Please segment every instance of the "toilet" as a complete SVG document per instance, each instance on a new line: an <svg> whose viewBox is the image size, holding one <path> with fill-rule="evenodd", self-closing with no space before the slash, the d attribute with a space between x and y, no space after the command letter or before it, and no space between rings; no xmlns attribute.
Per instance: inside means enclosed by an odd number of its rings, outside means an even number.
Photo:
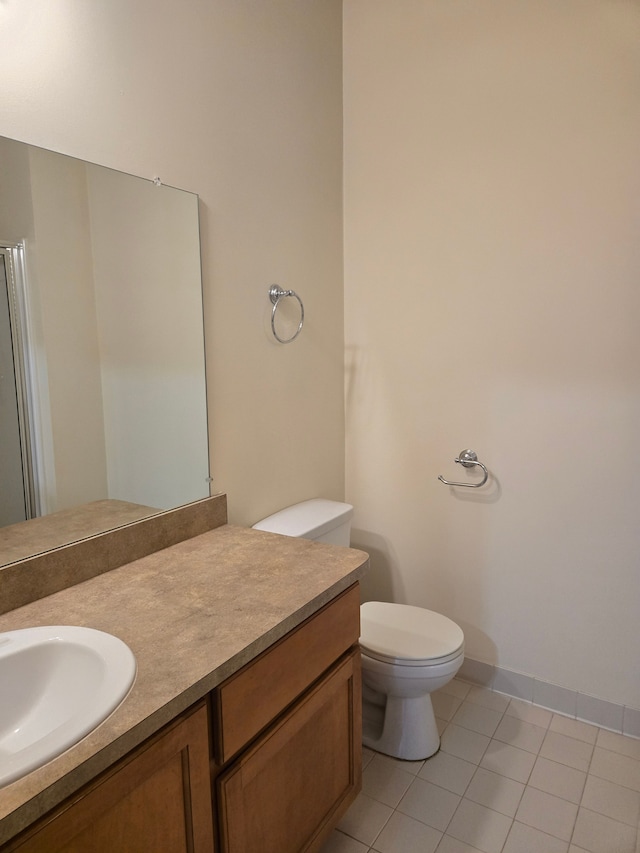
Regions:
<svg viewBox="0 0 640 853"><path fill-rule="evenodd" d="M373 750L404 760L426 759L438 751L440 742L430 694L450 681L459 670L464 658L464 634L457 624L441 614L415 606L374 601L361 604L361 633L360 640L363 688L363 744ZM254 525L255 529L349 547L353 507L349 504L323 499L312 499L283 509Z"/></svg>

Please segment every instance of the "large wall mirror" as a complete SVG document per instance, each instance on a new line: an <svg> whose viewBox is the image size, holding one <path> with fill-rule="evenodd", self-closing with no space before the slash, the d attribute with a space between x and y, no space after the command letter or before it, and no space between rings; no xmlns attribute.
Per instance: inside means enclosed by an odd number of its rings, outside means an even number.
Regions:
<svg viewBox="0 0 640 853"><path fill-rule="evenodd" d="M0 566L28 555L11 550L17 536L39 553L38 519L53 514L73 524L87 506L98 507L107 530L122 520L178 506L210 495L198 202L196 195L0 137Z"/></svg>

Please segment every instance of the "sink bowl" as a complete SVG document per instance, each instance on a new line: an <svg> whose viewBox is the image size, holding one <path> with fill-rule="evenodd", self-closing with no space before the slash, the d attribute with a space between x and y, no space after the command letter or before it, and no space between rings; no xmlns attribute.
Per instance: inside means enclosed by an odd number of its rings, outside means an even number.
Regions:
<svg viewBox="0 0 640 853"><path fill-rule="evenodd" d="M112 635L89 628L70 626L28 628L0 634L0 787L10 783L62 753L93 730L111 714L129 692L136 674L136 659L127 645Z"/></svg>

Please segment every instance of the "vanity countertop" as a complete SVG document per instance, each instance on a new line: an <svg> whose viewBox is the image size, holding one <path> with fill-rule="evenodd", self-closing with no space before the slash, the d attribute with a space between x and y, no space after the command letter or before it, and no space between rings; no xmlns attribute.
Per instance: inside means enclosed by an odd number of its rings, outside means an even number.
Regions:
<svg viewBox="0 0 640 853"><path fill-rule="evenodd" d="M75 625L93 627L113 634L127 643L136 656L138 671L132 690L116 711L92 733L56 759L0 790L0 845L34 821L162 727L364 575L369 558L364 552L228 525L222 526L1 615L0 632L41 625Z"/></svg>

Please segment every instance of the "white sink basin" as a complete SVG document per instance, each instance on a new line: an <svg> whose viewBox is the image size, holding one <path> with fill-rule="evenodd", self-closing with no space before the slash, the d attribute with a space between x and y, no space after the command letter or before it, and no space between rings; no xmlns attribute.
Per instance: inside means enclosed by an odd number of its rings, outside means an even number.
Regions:
<svg viewBox="0 0 640 853"><path fill-rule="evenodd" d="M55 757L76 743L106 719L125 697L133 684L136 672L135 658L128 646L112 635L89 628L65 626L26 628L0 634L0 787L17 779Z"/></svg>

